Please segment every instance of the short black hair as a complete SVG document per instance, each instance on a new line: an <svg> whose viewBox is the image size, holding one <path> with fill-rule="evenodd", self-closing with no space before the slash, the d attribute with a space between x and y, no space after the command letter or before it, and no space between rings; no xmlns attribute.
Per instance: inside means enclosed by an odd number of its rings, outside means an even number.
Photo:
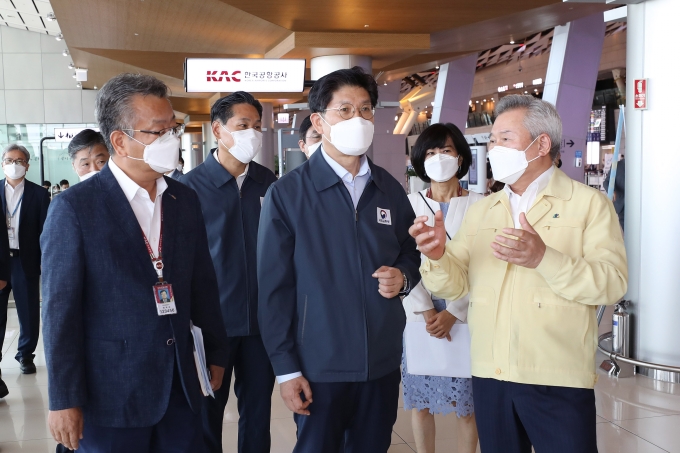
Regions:
<svg viewBox="0 0 680 453"><path fill-rule="evenodd" d="M310 91L308 97L309 106L312 113L318 113L323 112L331 101L334 93L344 86L351 86L363 88L367 91L370 97L372 106L375 107L378 101L378 87L376 82L372 75L366 73L361 67L356 66L350 69L337 70L321 78L315 82Z"/></svg>
<svg viewBox="0 0 680 453"><path fill-rule="evenodd" d="M70 185L69 181L65 179L64 179L60 181L59 185L61 186L66 185Z"/></svg>
<svg viewBox="0 0 680 453"><path fill-rule="evenodd" d="M306 143L306 135L308 131L312 126L311 118L310 120L311 115L304 118L301 123L299 131L299 139L305 143Z"/></svg>
<svg viewBox="0 0 680 453"><path fill-rule="evenodd" d="M456 176L460 180L467 174L472 161L472 156L470 148L463 134L458 127L451 123L437 123L428 127L421 133L411 151L411 164L417 175L421 179L426 182L432 182L426 174L424 166L427 151L431 149L444 147L448 138L451 138L454 147L458 155L462 157L462 162Z"/></svg>
<svg viewBox="0 0 680 453"><path fill-rule="evenodd" d="M233 106L240 104L249 104L256 108L261 119L262 117L263 109L261 103L257 100L249 93L242 91L238 91L218 99L213 105L210 112L211 118L211 123L219 120L224 125L233 115Z"/></svg>
<svg viewBox="0 0 680 453"><path fill-rule="evenodd" d="M68 146L68 153L72 162L75 158L76 153L84 149L89 148L95 145L100 144L106 147L106 143L102 134L91 129L85 129L76 135L75 135Z"/></svg>
<svg viewBox="0 0 680 453"><path fill-rule="evenodd" d="M46 181L43 181L42 186L43 187L48 186L46 187L51 187L52 183L48 180L44 180Z"/></svg>
<svg viewBox="0 0 680 453"><path fill-rule="evenodd" d="M180 155L178 160L183 164L185 163L183 157Z"/></svg>

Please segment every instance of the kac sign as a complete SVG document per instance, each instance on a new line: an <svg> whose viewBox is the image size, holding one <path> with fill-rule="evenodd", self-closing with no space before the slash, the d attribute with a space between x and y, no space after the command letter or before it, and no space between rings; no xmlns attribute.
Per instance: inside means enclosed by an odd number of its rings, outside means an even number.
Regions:
<svg viewBox="0 0 680 453"><path fill-rule="evenodd" d="M243 91L259 93L270 92L294 92L301 93L304 89L304 84L306 63L304 59L226 59L186 58L185 63L185 73L184 84L187 92L228 92Z"/></svg>

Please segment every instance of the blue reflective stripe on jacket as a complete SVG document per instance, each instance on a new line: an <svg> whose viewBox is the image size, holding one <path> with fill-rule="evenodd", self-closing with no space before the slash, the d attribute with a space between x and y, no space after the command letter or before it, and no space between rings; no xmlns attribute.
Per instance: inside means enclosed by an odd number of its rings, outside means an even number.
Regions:
<svg viewBox="0 0 680 453"><path fill-rule="evenodd" d="M218 280L222 314L228 337L258 335L257 308L258 293L256 260L257 236L261 205L261 201L270 185L276 180L275 175L268 169L254 162L250 163L247 176L240 191L235 178L210 154L206 161L182 177L180 181L195 190L199 198L206 226L210 250Z"/></svg>
<svg viewBox="0 0 680 453"><path fill-rule="evenodd" d="M355 210L346 187L318 152L310 160L281 179L269 189L263 205L258 240L259 316L261 333L276 374L280 376L299 371L309 380L319 382L351 382L377 379L397 369L400 364L405 316L400 298L384 299L378 291L378 281L371 275L382 266L396 267L406 274L413 286L419 282L420 255L407 231L416 218L402 186L383 169L370 163L372 176Z"/></svg>

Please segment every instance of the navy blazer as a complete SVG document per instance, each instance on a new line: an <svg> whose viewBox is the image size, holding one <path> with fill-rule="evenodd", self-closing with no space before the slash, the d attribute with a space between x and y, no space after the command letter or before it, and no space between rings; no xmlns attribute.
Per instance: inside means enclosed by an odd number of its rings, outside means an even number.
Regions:
<svg viewBox="0 0 680 453"><path fill-rule="evenodd" d="M369 161L372 177L355 209L347 188L325 160L321 152L317 152L306 162L282 178L269 189L262 208L258 241L259 317L262 338L277 376L301 371L308 380L319 382L352 382L378 379L399 368L402 354L402 336L405 325L405 314L400 298L385 299L378 291L378 280L371 275L382 266L396 267L406 274L413 288L420 280L420 255L408 230L416 217L403 188L388 172Z"/></svg>
<svg viewBox="0 0 680 453"><path fill-rule="evenodd" d="M171 173L170 177L175 180L180 180L184 174L182 171L175 170Z"/></svg>
<svg viewBox="0 0 680 453"><path fill-rule="evenodd" d="M41 274L41 256L40 239L50 203L49 192L44 188L25 179L24 194L22 202L19 208L19 240L20 256L23 270L27 276L36 277ZM7 214L7 207L5 193L5 179L0 181L2 189L0 193L4 213Z"/></svg>
<svg viewBox="0 0 680 453"><path fill-rule="evenodd" d="M205 162L186 174L180 181L197 192L206 225L210 250L218 280L222 315L228 336L245 336L259 334L257 315L258 290L256 261L257 236L262 200L271 184L276 181L276 176L267 168L254 162L250 163L247 175L240 191L235 178L210 154Z"/></svg>
<svg viewBox="0 0 680 453"><path fill-rule="evenodd" d="M204 224L195 192L178 182L166 177L168 187L162 197L164 279L172 284L178 314L158 317L152 287L159 280L145 245L141 228L123 191L107 165L100 173L76 185L55 198L49 212L42 239L44 268L43 281L43 333L48 375L49 405L50 411L82 406L86 422L101 426L122 428L145 427L157 424L166 412L176 364L188 402L195 413L200 410L202 397L193 355L193 342L190 330L190 320L203 331L208 363L224 367L228 359L227 340L219 310L217 282L209 252Z"/></svg>

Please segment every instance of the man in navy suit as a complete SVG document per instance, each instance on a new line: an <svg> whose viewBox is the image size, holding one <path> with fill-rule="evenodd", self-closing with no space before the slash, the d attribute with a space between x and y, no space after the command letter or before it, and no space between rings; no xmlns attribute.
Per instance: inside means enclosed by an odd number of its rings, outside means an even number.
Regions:
<svg viewBox="0 0 680 453"><path fill-rule="evenodd" d="M49 409L48 424L54 439L68 448L88 452L148 453L153 452L202 452L201 408L203 397L194 358L191 322L202 330L212 389L220 389L227 359L227 339L220 314L217 281L209 251L203 218L196 192L162 174L176 167L181 127L176 124L165 83L147 75L121 74L106 83L97 96L96 115L112 159L102 171L57 197L48 215L41 241L44 261L43 292L43 329L48 375ZM167 290L170 302L160 300L159 291Z"/></svg>
<svg viewBox="0 0 680 453"><path fill-rule="evenodd" d="M2 188L0 192L6 223L6 232L9 244L9 259L11 271L10 281L0 292L0 333L4 339L9 294L13 291L20 327L20 333L16 358L20 363L20 368L23 374L35 374L34 353L38 344L40 325L40 294L39 290L41 269L41 257L40 238L50 202L49 191L25 179L26 173L30 165L30 154L26 148L20 145L12 144L5 149L2 156L2 164L6 179L0 181Z"/></svg>
<svg viewBox="0 0 680 453"><path fill-rule="evenodd" d="M252 160L261 149L261 124L262 106L251 94L243 92L235 92L216 101L211 110L212 132L218 140L218 146L205 161L182 178L181 182L197 191L207 228L208 239L219 283L222 313L230 343L230 357L225 378L226 383L221 390L215 393L215 399L208 398L204 407L204 428L206 444L210 453L222 453L223 418L228 399L232 369L235 375L234 391L238 400L239 422L238 453L269 453L271 444L270 435L271 399L275 376L260 335L257 317L258 289L256 259L258 227L262 200L268 188L277 179L272 171Z"/></svg>

